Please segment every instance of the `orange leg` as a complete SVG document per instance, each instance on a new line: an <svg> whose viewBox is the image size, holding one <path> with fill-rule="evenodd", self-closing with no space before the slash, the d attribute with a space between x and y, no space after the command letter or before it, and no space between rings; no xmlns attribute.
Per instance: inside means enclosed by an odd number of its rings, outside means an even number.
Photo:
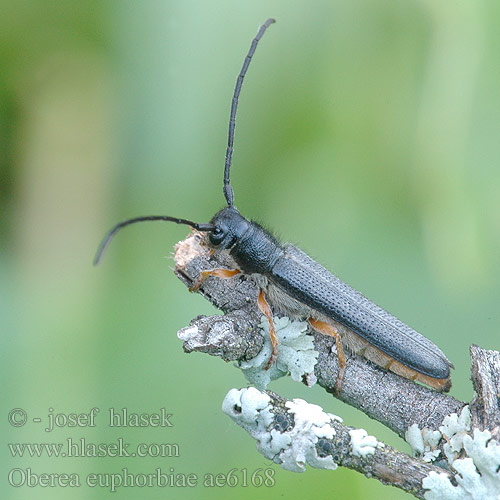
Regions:
<svg viewBox="0 0 500 500"><path fill-rule="evenodd" d="M334 337L336 344L337 351L337 355L339 360L339 371L335 385L335 391L337 394L341 392L342 382L345 370L346 364L346 359L343 348L340 336L336 328L329 324L328 323L310 318L309 321L313 329L322 334L327 335Z"/></svg>
<svg viewBox="0 0 500 500"><path fill-rule="evenodd" d="M265 367L265 370L268 370L272 365L276 359L278 353L277 350L278 341L273 321L272 315L272 311L270 307L265 298L264 294L262 290L260 290L257 303L260 310L267 318L269 323L269 333L272 346L272 352L269 360Z"/></svg>
<svg viewBox="0 0 500 500"><path fill-rule="evenodd" d="M203 282L207 277L212 276L224 279L230 278L241 272L237 269L232 270L226 269L214 269L212 270L208 270L202 271L199 277L189 288L189 292L197 292Z"/></svg>

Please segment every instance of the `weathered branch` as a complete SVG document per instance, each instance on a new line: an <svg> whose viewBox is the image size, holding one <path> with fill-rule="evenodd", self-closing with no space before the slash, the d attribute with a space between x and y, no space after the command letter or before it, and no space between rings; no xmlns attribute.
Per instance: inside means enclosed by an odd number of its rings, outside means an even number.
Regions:
<svg viewBox="0 0 500 500"><path fill-rule="evenodd" d="M460 413L465 404L448 395L433 390L386 371L357 356L349 356L339 399L361 410L370 417L384 424L402 437L412 424L417 424L419 428L437 429L444 417L453 413ZM185 341L184 348L186 352L198 351L218 356L227 361L238 361L252 359L263 347L263 337L255 334L262 315L257 306L258 289L252 281L241 275L224 280L208 278L199 290L209 301L224 312L224 316L195 318L187 328L181 330L180 337ZM188 287L196 280L202 270L224 267L231 267L232 263L225 254L217 253L210 254L200 244L202 237L199 233L194 233L176 246L176 274ZM318 362L314 368L318 383L329 392L333 392L339 368L334 339L312 331L315 348L319 353Z"/></svg>
<svg viewBox="0 0 500 500"><path fill-rule="evenodd" d="M394 486L412 494L418 498L424 498L425 492L421 481L431 473L444 473L441 468L400 452L368 435L365 431L344 425L339 417L324 413L318 406L309 404L302 400L289 401L270 391L264 393L252 388L238 390L234 389L228 393L223 404L223 410L237 423L248 431L258 442L259 451L265 456L289 470L302 471L307 463L313 467L334 470L338 465L355 470L369 477L374 477L384 484ZM278 452L274 443L280 442Z"/></svg>
<svg viewBox="0 0 500 500"><path fill-rule="evenodd" d="M359 409L409 441L416 452L428 460L442 458L431 465L388 447L378 448L368 461L352 455L348 448L348 427L336 427L336 441L329 444L335 463L349 467L410 492L421 499L424 494L424 478L427 477L428 498L439 498L442 492L464 487L454 468L465 449L470 456L487 443L487 434L469 437L475 448L469 444L465 435L471 431L469 407L463 402L388 372L357 356L349 355L341 389L337 398ZM229 279L207 278L199 290L211 303L224 312L222 316L198 317L191 321L190 325L179 332L186 352L198 351L241 363L254 359L264 347L265 339L260 333L261 314L257 306L258 289L252 280L242 274ZM473 382L477 395L471 405L472 428L489 430L498 438L500 417L500 353L493 351L485 351L474 346L471 349ZM222 252L210 252L204 244L204 235L194 232L176 246L175 260L176 264L175 273L187 286L191 286L203 270L235 267L229 256ZM314 340L314 350L319 353L313 374L303 377L303 382L309 386L315 382L333 394L339 368L334 339L311 331ZM269 393L274 405L283 406L283 401L279 396ZM493 485L497 479L496 473L488 470L480 473L478 477L493 475ZM468 473L473 476L477 469Z"/></svg>
<svg viewBox="0 0 500 500"><path fill-rule="evenodd" d="M500 353L496 351L482 349L473 344L470 348L472 380L475 392L475 395L471 403L471 413L473 426L482 430L488 429L496 439L500 439Z"/></svg>

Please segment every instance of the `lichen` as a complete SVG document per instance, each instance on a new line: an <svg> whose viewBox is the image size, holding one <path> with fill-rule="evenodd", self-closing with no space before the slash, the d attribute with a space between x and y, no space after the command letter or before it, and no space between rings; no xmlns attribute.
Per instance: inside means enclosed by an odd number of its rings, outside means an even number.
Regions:
<svg viewBox="0 0 500 500"><path fill-rule="evenodd" d="M431 472L422 482L424 488L430 490L425 493L426 500L483 500L500 499L500 444L493 439L489 431L473 430L473 437L470 436L471 421L469 408L465 407L459 416L455 413L445 418L439 429L446 440L443 450L451 467L456 485L450 481L450 474Z"/></svg>
<svg viewBox="0 0 500 500"><path fill-rule="evenodd" d="M237 365L251 384L262 390L267 387L270 381L289 374L294 381L308 380L308 385L313 385L316 381L314 374L314 368L319 354L314 348L313 337L307 334L308 326L306 322L300 321L292 321L287 317L274 317L273 320L278 340L278 355L276 360L269 369L266 369L272 351L272 347L269 335L269 323L266 317L263 317L260 325L260 331L266 341L259 354L254 358L248 361L241 362Z"/></svg>
<svg viewBox="0 0 500 500"><path fill-rule="evenodd" d="M451 466L457 457L459 452L463 449L463 440L468 434L471 429L471 414L468 406L465 406L460 415L454 413L444 418L443 423L439 428L446 440L446 442L443 447L443 450Z"/></svg>
<svg viewBox="0 0 500 500"><path fill-rule="evenodd" d="M374 454L377 447L383 446L374 436L368 435L367 430L360 428L362 429L353 429L348 432L351 438L351 443L350 443L352 454L359 457L364 458L370 454Z"/></svg>
<svg viewBox="0 0 500 500"><path fill-rule="evenodd" d="M293 417L293 425L282 431L278 430L271 425L274 417L270 403L270 396L250 386L250 388L238 390L233 389L227 394L222 407L223 411L248 432L257 442L257 450L267 458L272 460L286 470L301 472L305 470L307 464L313 467L333 470L338 467L331 456L320 457L317 452L316 445L320 439L332 439L335 435L335 430L331 424L335 420L340 421L339 417L325 412L317 405L310 404L300 399L295 399L286 403L287 412Z"/></svg>
<svg viewBox="0 0 500 500"><path fill-rule="evenodd" d="M441 451L438 447L440 441L442 437L442 435L440 431L425 428L421 430L415 422L409 427L405 433L405 440L410 444L414 456L421 456L424 461L428 462L432 462L440 456Z"/></svg>

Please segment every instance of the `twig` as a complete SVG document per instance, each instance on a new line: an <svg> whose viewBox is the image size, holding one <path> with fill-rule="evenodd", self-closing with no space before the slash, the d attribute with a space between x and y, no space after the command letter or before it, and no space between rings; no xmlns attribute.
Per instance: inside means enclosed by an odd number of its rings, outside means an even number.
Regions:
<svg viewBox="0 0 500 500"><path fill-rule="evenodd" d="M223 410L237 423L248 431L257 441L257 446L260 452L286 469L294 471L304 471L306 463L313 467L333 470L339 465L358 471L369 477L374 477L384 484L394 486L414 495L418 498L424 498L425 492L421 481L431 473L443 473L443 469L398 451L368 435L365 431L344 425L339 417L324 413L318 406L309 404L302 400L289 401L270 391L261 392L254 388L249 388L238 391L234 389L228 393L223 404Z"/></svg>
<svg viewBox="0 0 500 500"><path fill-rule="evenodd" d="M352 429L335 422L336 438L328 444L334 463L351 468L409 492L419 498L424 498L424 484L428 491L425 498L446 498L446 493L463 487L461 477L452 466L469 449L478 456L478 451L496 457L496 448L488 446L488 434L469 436L474 429L489 429L498 439L500 418L500 354L495 351L487 351L471 346L472 378L477 395L470 406L449 396L390 373L355 355L348 356L341 392L334 395L339 399L359 409L409 441L417 452L430 461L439 456L448 459L437 461L432 465L386 446L379 446L369 460L361 459L352 453ZM184 352L200 351L230 361L244 362L255 358L263 348L264 342L259 326L262 315L257 306L258 289L253 281L243 274L229 279L207 278L199 290L211 303L224 312L223 316L197 317L177 334L184 342ZM204 270L219 268L235 269L234 263L227 253L210 251L204 244L204 235L195 231L175 247L175 273L187 286L191 286ZM314 349L319 353L313 377L304 377L303 383L311 384L311 378L328 391L333 393L339 368L334 339L309 331L314 339ZM460 473L469 475L474 479L489 475L493 477L489 484L500 488L500 475L495 469L482 471L473 461L472 470ZM283 407L287 402L273 393L267 392L274 406ZM470 413L472 417L472 430L470 423Z"/></svg>
<svg viewBox="0 0 500 500"><path fill-rule="evenodd" d="M437 430L444 417L453 413L460 413L465 404L448 395L433 390L386 371L357 356L349 356L341 390L337 398L359 409L372 418L384 424L402 437L412 424L417 424L420 429ZM253 358L263 347L263 337L256 333L262 315L257 306L258 289L254 283L241 274L231 279L208 278L203 284L200 291L211 303L224 312L224 316L196 318L179 334L185 341L184 348L186 352L198 351L221 357L226 361L240 361ZM176 246L176 275L189 287L203 270L234 266L228 256L220 253L211 254L200 244L203 240L201 234L195 232ZM328 391L333 392L339 368L334 339L311 331L319 357L315 369L318 384Z"/></svg>
<svg viewBox="0 0 500 500"><path fill-rule="evenodd" d="M496 351L482 349L473 344L470 348L472 379L475 395L471 403L471 413L473 426L482 430L488 429L496 439L500 439L500 353Z"/></svg>

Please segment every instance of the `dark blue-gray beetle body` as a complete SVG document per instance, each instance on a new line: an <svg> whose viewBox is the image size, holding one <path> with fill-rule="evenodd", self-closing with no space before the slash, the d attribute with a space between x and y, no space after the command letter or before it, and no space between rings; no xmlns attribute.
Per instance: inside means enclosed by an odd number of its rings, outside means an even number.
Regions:
<svg viewBox="0 0 500 500"><path fill-rule="evenodd" d="M245 219L234 206L223 208L210 221L217 229L208 235L213 248L227 250L243 273L261 275L287 295L294 300L294 309L297 302L306 306L321 315L343 325L373 346L395 360L417 372L433 379L449 379L451 364L440 349L416 331L371 301L342 281L295 246L288 244L282 245L273 235L256 223ZM283 300L277 306L284 312L288 312Z"/></svg>

